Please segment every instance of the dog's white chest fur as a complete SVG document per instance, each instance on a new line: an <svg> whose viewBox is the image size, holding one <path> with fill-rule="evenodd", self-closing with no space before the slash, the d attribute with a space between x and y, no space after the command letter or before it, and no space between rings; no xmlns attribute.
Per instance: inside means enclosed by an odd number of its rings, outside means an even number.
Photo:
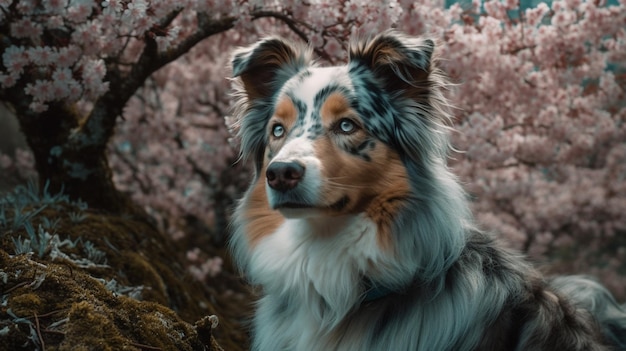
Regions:
<svg viewBox="0 0 626 351"><path fill-rule="evenodd" d="M263 350L286 348L296 350L314 350L317 344L324 348L324 332L337 325L348 312L361 300L360 281L361 274L370 266L381 259L381 254L376 244L376 227L370 220L361 215L319 220L314 218L302 219L287 219L276 232L262 239L253 251L250 264L250 275L253 281L263 287L265 296L260 300L255 323L258 329L256 344Z"/></svg>

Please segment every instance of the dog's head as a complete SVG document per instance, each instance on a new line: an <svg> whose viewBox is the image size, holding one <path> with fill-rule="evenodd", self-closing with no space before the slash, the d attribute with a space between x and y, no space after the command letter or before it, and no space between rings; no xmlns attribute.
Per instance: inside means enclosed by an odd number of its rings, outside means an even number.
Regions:
<svg viewBox="0 0 626 351"><path fill-rule="evenodd" d="M296 45L279 38L265 39L250 47L236 52L232 62L234 76L239 78L239 99L235 114L238 121L243 157L253 157L256 169L256 187L259 193L264 193L270 208L278 210L286 217L327 216L364 212L376 217L389 215L409 194L411 186L406 163L419 164L442 161L447 151L447 138L443 130L447 117L442 90L445 81L433 62L434 42L427 39L409 38L393 32L387 32L351 46L347 66L321 67L312 62L310 49L302 45Z"/></svg>

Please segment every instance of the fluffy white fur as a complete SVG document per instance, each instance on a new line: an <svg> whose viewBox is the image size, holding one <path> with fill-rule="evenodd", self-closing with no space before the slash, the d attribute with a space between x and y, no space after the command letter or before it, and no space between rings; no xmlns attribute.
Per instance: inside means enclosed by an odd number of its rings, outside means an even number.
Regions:
<svg viewBox="0 0 626 351"><path fill-rule="evenodd" d="M501 247L491 236L474 228L465 194L446 165L448 116L442 90L447 82L436 66L433 41L387 32L364 42L355 43L350 50L350 61L345 67L321 68L312 63L310 49L278 38L269 38L234 53L233 72L238 79L236 112L243 156L254 159L257 173L250 188L236 209L231 244L233 255L251 283L263 289L253 323L252 349L257 351L306 350L626 350L626 313L602 286L584 277L545 278L516 254ZM382 247L379 238L381 226L363 211L332 215L328 209L280 208L281 200L301 191L307 194L297 200L314 205L320 198L318 191L324 184L324 158L315 153L315 141L331 131L316 129L316 101L325 98L324 91L332 88L352 98L352 105L364 122L367 135L397 152L407 173L409 190L401 199L402 205L386 228L391 233L392 249ZM272 143L267 130L277 102L286 96L299 103L298 124L283 141ZM274 162L301 162L307 173L295 189L281 193L267 185L264 172ZM258 233L259 223L273 223L266 232ZM267 200L255 198L263 187ZM257 213L258 206L269 207ZM365 157L354 150L354 157Z"/></svg>

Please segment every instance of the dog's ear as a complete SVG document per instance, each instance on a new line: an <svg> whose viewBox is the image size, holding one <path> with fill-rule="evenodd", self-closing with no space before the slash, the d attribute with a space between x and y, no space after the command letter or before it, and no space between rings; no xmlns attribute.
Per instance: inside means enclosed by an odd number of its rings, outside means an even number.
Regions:
<svg viewBox="0 0 626 351"><path fill-rule="evenodd" d="M272 37L260 41L250 47L241 49L235 52L232 59L233 76L241 79L245 91L250 101L270 97L274 95L287 80L296 74L311 61L311 50L303 45L293 45L282 39L276 37Z"/></svg>
<svg viewBox="0 0 626 351"><path fill-rule="evenodd" d="M272 37L262 40L247 48L240 49L233 54L232 62L233 76L238 78L235 87L235 94L236 100L234 112L235 120L234 126L241 138L241 153L244 159L248 157L254 157L256 169L258 173L262 166L267 139L265 135L265 129L273 111L273 99L285 82L309 65L311 60L311 50L303 44L292 44L280 38Z"/></svg>
<svg viewBox="0 0 626 351"><path fill-rule="evenodd" d="M374 94L385 94L395 110L382 118L387 118L385 129L389 135L386 140L402 153L415 161L429 159L445 159L449 146L447 134L443 132L450 120L448 102L443 93L448 83L442 71L435 65L433 57L435 46L434 40L410 37L389 30L371 39L352 45L349 54L351 65L365 69L370 72L380 92ZM371 101L378 101L375 96Z"/></svg>
<svg viewBox="0 0 626 351"><path fill-rule="evenodd" d="M431 71L431 61L435 46L433 40L407 37L395 32L386 32L369 40L351 46L349 56L352 63L362 64L369 68L379 83L383 85L384 90L391 95L398 94L420 101L428 97L429 75Z"/></svg>

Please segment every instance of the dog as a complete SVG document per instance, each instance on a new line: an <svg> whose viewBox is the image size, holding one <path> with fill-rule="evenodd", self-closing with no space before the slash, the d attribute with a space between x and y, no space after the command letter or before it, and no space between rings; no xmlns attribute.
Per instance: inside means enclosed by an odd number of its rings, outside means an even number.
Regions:
<svg viewBox="0 0 626 351"><path fill-rule="evenodd" d="M504 247L490 234L477 229L469 209L467 196L447 165L451 111L445 92L449 82L437 63L434 40L388 31L350 45L347 65L326 67L313 62L311 48L276 37L266 38L249 47L236 50L232 58L234 110L242 157L253 160L255 176L233 215L230 248L236 265L241 268L249 281L262 290L252 323L252 351L307 350L436 350L626 350L626 312L603 286L588 278L579 276L545 278L519 255Z"/></svg>

